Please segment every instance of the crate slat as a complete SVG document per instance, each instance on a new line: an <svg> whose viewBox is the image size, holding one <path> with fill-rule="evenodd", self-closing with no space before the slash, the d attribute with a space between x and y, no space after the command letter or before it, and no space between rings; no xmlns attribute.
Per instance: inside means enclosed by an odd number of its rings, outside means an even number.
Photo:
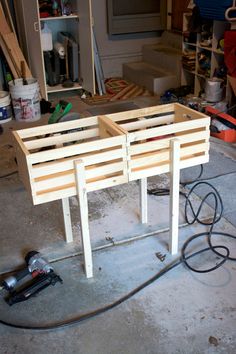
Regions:
<svg viewBox="0 0 236 354"><path fill-rule="evenodd" d="M97 164L110 161L113 161L119 159L125 159L126 155L126 151L123 147L123 149L116 149L112 150L112 156L111 151L103 152L94 154L89 156L78 155L66 159L58 160L53 161L34 165L32 168L32 172L31 174L33 178L41 177L43 176L47 176L48 174L66 171L74 168L74 160L82 158L86 166L97 163Z"/></svg>
<svg viewBox="0 0 236 354"><path fill-rule="evenodd" d="M96 129L89 129L82 131L75 132L71 133L63 134L55 136L51 136L39 139L30 140L25 142L25 147L29 150L42 148L55 145L62 144L75 141L82 140L90 138L97 137L99 132L98 128L94 128Z"/></svg>
<svg viewBox="0 0 236 354"><path fill-rule="evenodd" d="M163 162L167 160L169 160L170 153L170 149L166 149L168 150L161 152L163 151L154 152L147 154L142 154L139 158L139 156L129 161L129 165L131 169L137 167L139 167L151 165L157 163ZM184 147L180 149L180 158L183 158L188 156L192 157L194 154L207 152L209 149L209 143L202 143L200 144L193 145L186 147Z"/></svg>
<svg viewBox="0 0 236 354"><path fill-rule="evenodd" d="M127 183L128 181L128 177L126 176L115 176L117 177L112 177L105 179L107 180L102 180L94 182L88 183L87 186L87 191L89 192L106 188L115 186L121 184Z"/></svg>
<svg viewBox="0 0 236 354"><path fill-rule="evenodd" d="M129 177L129 181L133 181L139 179L146 178L144 177L149 177L160 174L167 173L170 171L169 163L166 163L162 165L149 168L142 169L134 172L131 172ZM209 160L209 156L210 155L206 154L204 155L190 158L186 160L181 161L180 164L180 169L198 165L200 164L207 163Z"/></svg>
<svg viewBox="0 0 236 354"><path fill-rule="evenodd" d="M173 104L166 104L166 105L147 107L144 108L123 112L108 114L106 114L106 117L116 122L120 122L120 121L132 119L142 117L156 115L160 115L168 113L172 113L173 114L175 109L175 105Z"/></svg>
<svg viewBox="0 0 236 354"><path fill-rule="evenodd" d="M148 127L154 127L158 125L167 124L173 123L174 119L174 115L172 113L171 115L161 116L160 117L144 119L140 121L137 121L129 123L124 123L119 126L128 131L135 130L144 129Z"/></svg>
<svg viewBox="0 0 236 354"><path fill-rule="evenodd" d="M97 117L89 117L71 121L52 124L23 129L17 131L21 139L46 135L47 134L57 133L70 130L87 127L95 126L98 124Z"/></svg>
<svg viewBox="0 0 236 354"><path fill-rule="evenodd" d="M170 144L170 140L174 138L171 135L171 137L145 142L141 144L137 144L129 146L129 151L131 155L134 155L147 152L165 148L168 148ZM191 143L201 141L209 138L209 132L205 130L200 133L199 135L199 132L186 134L182 135L178 135L178 139L179 139L181 144Z"/></svg>
<svg viewBox="0 0 236 354"><path fill-rule="evenodd" d="M42 190L59 187L68 184L75 183L75 173L74 168L65 172L60 172L45 176L35 179L34 183L36 194ZM124 166L124 162L111 163L107 164L109 165L104 165L97 167L96 166L87 170L85 170L85 174L86 180L91 179L102 179L100 178L106 179L108 175L114 174L116 172L122 173Z"/></svg>
<svg viewBox="0 0 236 354"><path fill-rule="evenodd" d="M115 137L104 139L72 145L45 151L37 152L32 154L28 156L29 161L33 164L34 163L38 163L46 161L58 159L80 154L94 151L98 151L103 149L110 148L120 145L125 144L126 140L124 136Z"/></svg>
<svg viewBox="0 0 236 354"><path fill-rule="evenodd" d="M71 197L76 195L76 188L73 184L72 186L70 185L68 186L64 185L62 189L52 190L48 190L47 193L43 193L36 195L33 196L33 201L34 205L36 205L53 201L60 199Z"/></svg>
<svg viewBox="0 0 236 354"><path fill-rule="evenodd" d="M138 141L146 139L151 138L177 133L184 131L189 131L205 127L208 127L210 124L210 118L203 118L203 119L181 122L169 125L154 128L150 129L142 130L135 132L129 133L129 141L131 142Z"/></svg>

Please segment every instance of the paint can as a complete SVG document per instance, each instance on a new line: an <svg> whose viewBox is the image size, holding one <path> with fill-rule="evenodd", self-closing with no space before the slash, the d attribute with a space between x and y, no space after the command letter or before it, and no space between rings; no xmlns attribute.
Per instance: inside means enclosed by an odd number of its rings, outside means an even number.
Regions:
<svg viewBox="0 0 236 354"><path fill-rule="evenodd" d="M26 78L27 85L23 85L23 79L19 78L9 82L9 86L15 118L18 121L22 121L27 122L39 120L41 116L40 107L40 101L39 86L37 80L33 78Z"/></svg>
<svg viewBox="0 0 236 354"><path fill-rule="evenodd" d="M11 102L9 92L5 91L0 91L0 124L8 122L12 119L12 113Z"/></svg>

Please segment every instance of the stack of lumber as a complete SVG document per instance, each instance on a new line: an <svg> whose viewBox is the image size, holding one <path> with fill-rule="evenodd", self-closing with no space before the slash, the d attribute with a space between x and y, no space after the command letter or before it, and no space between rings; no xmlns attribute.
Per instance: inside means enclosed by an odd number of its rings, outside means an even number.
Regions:
<svg viewBox="0 0 236 354"><path fill-rule="evenodd" d="M104 104L104 103L116 101L121 100L131 99L140 96L151 96L152 94L145 88L130 82L121 78L110 78L105 81L106 90L107 94L100 96L101 95L96 95L92 97L89 97L84 100L87 104Z"/></svg>
<svg viewBox="0 0 236 354"><path fill-rule="evenodd" d="M12 73L13 78L16 79L22 77L22 66L24 69L24 75L28 78L32 77L31 73L24 57L18 42L10 12L7 0L1 0L0 3L0 45L7 62Z"/></svg>

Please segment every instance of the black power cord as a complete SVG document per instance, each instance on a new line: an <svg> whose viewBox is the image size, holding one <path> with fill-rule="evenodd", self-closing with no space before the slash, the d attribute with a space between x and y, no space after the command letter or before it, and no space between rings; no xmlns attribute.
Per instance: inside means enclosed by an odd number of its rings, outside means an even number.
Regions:
<svg viewBox="0 0 236 354"><path fill-rule="evenodd" d="M152 189L148 189L147 192L148 194L158 196L165 196L170 194L170 189L168 188L154 188ZM203 166L201 163L200 167L200 171L197 177L193 180L192 181L180 182L180 185L184 187L188 185L189 184L195 183L195 182L199 181L203 173ZM184 196L185 198L186 196L186 194L184 192L180 191L179 190L179 194Z"/></svg>
<svg viewBox="0 0 236 354"><path fill-rule="evenodd" d="M230 256L230 252L229 248L223 245L219 245L213 246L212 241L212 235L218 235L231 238L236 239L236 236L227 233L219 232L214 232L213 229L214 225L219 222L222 216L223 212L223 203L220 195L214 186L207 182L200 181L194 185L186 196L185 211L185 217L188 224L191 225L196 221L202 225L206 225L210 227L209 231L204 233L196 234L189 238L184 244L181 251L182 260L189 269L195 272L200 273L205 273L210 272L215 270L224 264L228 260L236 261L236 258ZM188 261L187 262L186 250L191 242L196 239L197 239L203 236L207 237L207 241L209 246L208 249L214 252L218 257L222 258L222 260L212 267L207 269L197 269L190 265ZM207 186L210 190L201 201L199 206L196 211L195 211L190 199L191 194L193 193L195 189L200 186ZM211 197L214 202L214 212L212 220L208 222L206 221L202 221L199 217L201 210L203 206ZM191 221L188 215L188 209L190 209L192 215L192 219ZM221 249L225 251L224 255L216 250Z"/></svg>
<svg viewBox="0 0 236 354"><path fill-rule="evenodd" d="M116 301L103 307L68 320L42 326L31 326L12 323L0 319L0 323L6 326L19 329L36 330L40 331L60 329L68 327L77 324L106 312L116 307L126 301L164 275L171 270L183 263L190 269L195 272L202 273L210 272L222 266L227 260L236 261L236 257L231 257L229 248L223 245L212 245L212 235L219 235L236 239L236 236L225 233L213 231L213 228L216 223L220 221L223 211L222 199L217 191L210 183L204 182L199 182L193 186L189 193L185 195L186 199L185 214L187 222L191 225L196 221L200 222L203 225L210 225L210 231L194 235L187 240L183 246L180 259L163 269L152 277ZM203 270L195 268L188 263L190 259L198 255L210 251L212 251L219 257L223 259L213 267ZM201 202L197 210L195 212L190 199L192 192L200 185L209 187L211 192L208 192ZM202 208L208 198L213 198L215 202L213 220L209 222L202 221L199 216ZM192 241L203 236L207 236L208 246L205 248L191 254L186 255L187 248ZM188 215L189 207L192 215L191 221ZM224 250L225 255L218 251L219 249Z"/></svg>

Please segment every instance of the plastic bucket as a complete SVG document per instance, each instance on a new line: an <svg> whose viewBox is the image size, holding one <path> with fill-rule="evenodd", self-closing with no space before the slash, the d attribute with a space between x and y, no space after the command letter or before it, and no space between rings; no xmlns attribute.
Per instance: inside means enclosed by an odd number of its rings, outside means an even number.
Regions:
<svg viewBox="0 0 236 354"><path fill-rule="evenodd" d="M222 100L223 94L223 85L224 81L221 79L217 78L214 78L206 80L205 95L205 97L206 101L211 102L218 102Z"/></svg>
<svg viewBox="0 0 236 354"><path fill-rule="evenodd" d="M10 96L8 92L6 91L0 91L0 124L3 123L10 121L12 118L12 112Z"/></svg>
<svg viewBox="0 0 236 354"><path fill-rule="evenodd" d="M40 107L40 103L39 86L37 80L33 78L29 78L27 81L28 85L23 85L23 79L16 79L9 82L10 95L11 95L15 119L18 121L24 121L26 122L39 120L41 116Z"/></svg>

